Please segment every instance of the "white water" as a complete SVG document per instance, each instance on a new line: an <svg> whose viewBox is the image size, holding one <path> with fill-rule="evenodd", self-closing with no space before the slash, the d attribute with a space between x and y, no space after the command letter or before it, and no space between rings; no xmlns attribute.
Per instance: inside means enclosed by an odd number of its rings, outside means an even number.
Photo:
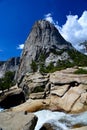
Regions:
<svg viewBox="0 0 87 130"><path fill-rule="evenodd" d="M64 130L68 130L74 125L78 124L87 125L87 112L86 112L79 114L66 114L62 112L52 112L48 110L43 110L41 111L35 112L34 114L38 117L38 121L37 124L35 128L35 130L39 130L44 123L49 123L54 124L57 128L58 126Z"/></svg>
<svg viewBox="0 0 87 130"><path fill-rule="evenodd" d="M0 108L0 112L3 111L3 108Z"/></svg>

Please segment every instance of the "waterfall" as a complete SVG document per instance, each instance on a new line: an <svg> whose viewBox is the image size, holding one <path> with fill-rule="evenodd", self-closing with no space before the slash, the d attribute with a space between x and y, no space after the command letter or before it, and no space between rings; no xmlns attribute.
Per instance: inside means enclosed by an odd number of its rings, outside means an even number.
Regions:
<svg viewBox="0 0 87 130"><path fill-rule="evenodd" d="M38 121L36 126L35 129L35 130L39 130L42 126L44 123L50 123L56 126L56 128L59 127L62 129L60 130L68 130L74 126L76 125L80 125L84 126L87 125L87 112L85 112L78 114L67 114L63 112L54 112L47 110L43 110L33 113L38 117Z"/></svg>

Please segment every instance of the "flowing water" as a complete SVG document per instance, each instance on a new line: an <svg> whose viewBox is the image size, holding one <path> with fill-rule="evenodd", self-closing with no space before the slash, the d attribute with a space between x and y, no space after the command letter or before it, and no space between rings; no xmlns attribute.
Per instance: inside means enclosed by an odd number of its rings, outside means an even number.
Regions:
<svg viewBox="0 0 87 130"><path fill-rule="evenodd" d="M68 114L61 112L54 112L47 110L43 110L33 113L38 117L38 121L36 126L35 129L35 130L39 130L44 123L50 123L56 126L56 127L60 127L61 129L62 130L68 130L73 127L73 126L78 125L84 126L87 125L87 112L82 113L78 114ZM60 129L55 129L58 130Z"/></svg>
<svg viewBox="0 0 87 130"><path fill-rule="evenodd" d="M3 108L0 108L0 112L3 111Z"/></svg>

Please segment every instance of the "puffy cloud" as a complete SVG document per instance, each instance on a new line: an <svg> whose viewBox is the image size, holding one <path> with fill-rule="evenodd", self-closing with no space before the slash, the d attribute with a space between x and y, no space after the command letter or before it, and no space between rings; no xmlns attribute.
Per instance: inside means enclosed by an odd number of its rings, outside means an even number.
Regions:
<svg viewBox="0 0 87 130"><path fill-rule="evenodd" d="M18 49L23 49L24 48L24 44L20 44L17 48Z"/></svg>
<svg viewBox="0 0 87 130"><path fill-rule="evenodd" d="M59 27L57 20L56 22L54 21L52 16L51 13L50 13L46 15L45 14L45 19L54 24L57 28L61 34L65 39L73 44L73 46L77 48L78 50L82 49L82 45L80 48L79 43L86 41L84 40L87 40L87 11L84 11L82 15L80 16L82 17L78 17L78 15L70 15L72 14L68 15L67 14L67 19L64 25L60 26Z"/></svg>
<svg viewBox="0 0 87 130"><path fill-rule="evenodd" d="M49 21L51 23L55 24L55 22L54 21L51 13L49 13L45 15L45 20Z"/></svg>
<svg viewBox="0 0 87 130"><path fill-rule="evenodd" d="M44 15L44 19L55 25L55 26L59 31L60 29L60 27L58 25L58 21L55 21L53 18L51 13L47 13L49 14Z"/></svg>

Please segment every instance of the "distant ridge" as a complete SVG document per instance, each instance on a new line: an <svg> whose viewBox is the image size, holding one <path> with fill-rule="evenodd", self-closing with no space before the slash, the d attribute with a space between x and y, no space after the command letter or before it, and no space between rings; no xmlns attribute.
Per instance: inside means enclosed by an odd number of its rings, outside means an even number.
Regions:
<svg viewBox="0 0 87 130"><path fill-rule="evenodd" d="M0 61L0 78L4 76L5 72L10 71L15 72L13 71L17 71L20 59L20 57L15 57L11 58L9 60L5 61Z"/></svg>

